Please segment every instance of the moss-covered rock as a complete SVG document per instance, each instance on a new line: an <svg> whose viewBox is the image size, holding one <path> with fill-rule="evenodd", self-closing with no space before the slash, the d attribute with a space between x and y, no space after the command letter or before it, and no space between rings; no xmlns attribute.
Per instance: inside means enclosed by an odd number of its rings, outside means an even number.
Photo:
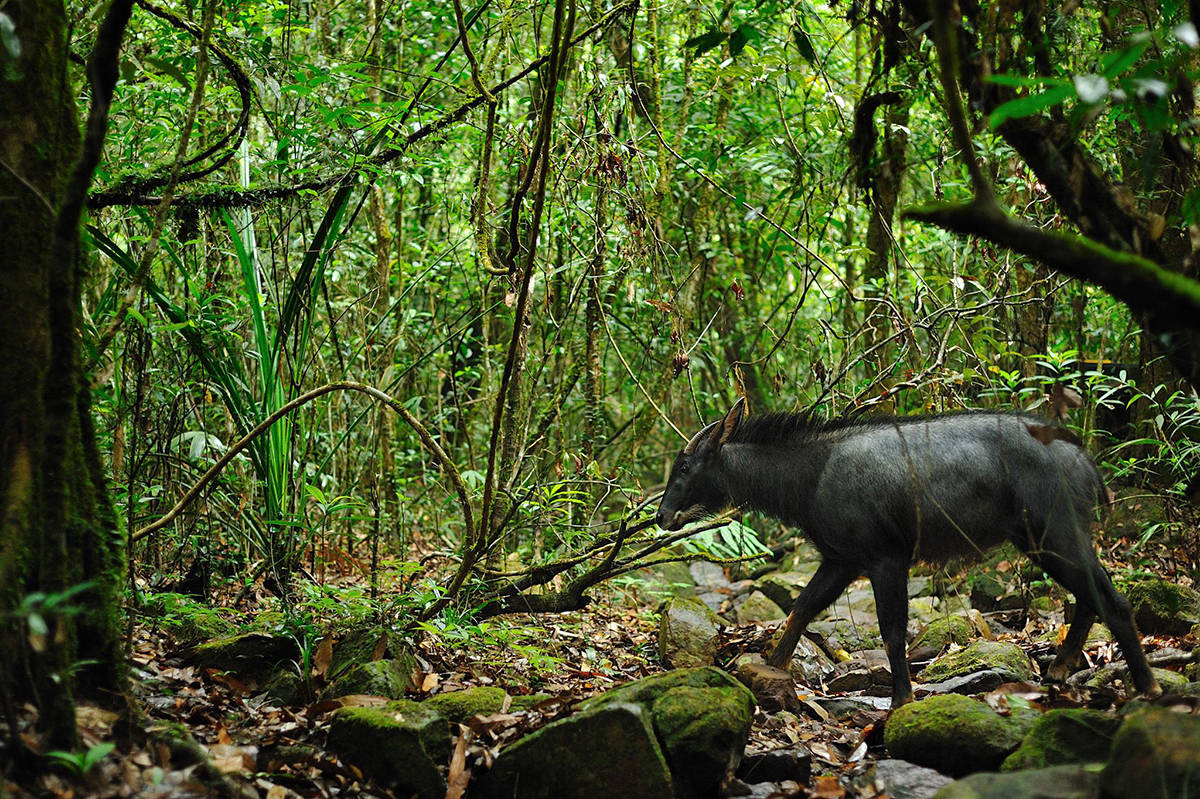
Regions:
<svg viewBox="0 0 1200 799"><path fill-rule="evenodd" d="M542 702L553 698L552 694L542 693L536 693L525 695L514 695L511 700L509 710L516 712L530 710L536 705Z"/></svg>
<svg viewBox="0 0 1200 799"><path fill-rule="evenodd" d="M738 622L742 624L768 622L784 619L787 615L777 604L760 591L754 591L736 608L736 617Z"/></svg>
<svg viewBox="0 0 1200 799"><path fill-rule="evenodd" d="M676 783L684 788L676 793L681 796L713 796L720 785L737 767L745 747L751 724L754 700L746 701L746 693L732 691L725 687L697 687L681 686L662 695L651 705L652 724Z"/></svg>
<svg viewBox="0 0 1200 799"><path fill-rule="evenodd" d="M1079 672L1067 680L1071 684L1081 685L1091 688L1105 688L1119 679L1128 686L1132 685L1127 664L1123 662L1114 662L1087 672ZM1151 667L1151 672L1154 676L1165 693L1176 693L1184 686L1188 684L1187 677L1176 672L1156 667Z"/></svg>
<svg viewBox="0 0 1200 799"><path fill-rule="evenodd" d="M912 648L927 648L933 650L942 651L951 643L966 647L975 631L970 620L964 616L958 615L939 617L930 622L912 641Z"/></svg>
<svg viewBox="0 0 1200 799"><path fill-rule="evenodd" d="M300 655L299 647L293 637L253 632L216 639L195 646L184 656L188 663L203 668L210 668L232 672L245 679L264 678L273 672L277 666L298 662Z"/></svg>
<svg viewBox="0 0 1200 799"><path fill-rule="evenodd" d="M331 716L328 743L330 749L382 784L395 786L396 793L407 796L415 794L423 799L443 799L448 788L438 766L448 761L451 741L446 721L431 708L410 700L398 700L380 708L347 707L339 709Z"/></svg>
<svg viewBox="0 0 1200 799"><path fill-rule="evenodd" d="M920 677L923 682L939 682L967 674L988 669L1004 669L1023 681L1032 679L1034 672L1033 667L1028 657L1020 647L1010 642L976 640L964 649L940 657L921 670Z"/></svg>
<svg viewBox="0 0 1200 799"><path fill-rule="evenodd" d="M1121 721L1116 715L1088 709L1053 709L1039 716L1017 750L1007 757L1001 767L1002 771L1033 769L1076 763L1102 762L1107 758L1113 737Z"/></svg>
<svg viewBox="0 0 1200 799"><path fill-rule="evenodd" d="M667 561L639 571L640 583L639 593L644 592L657 600L678 596L696 596L696 588L686 563L678 561ZM642 597L640 601L644 602L646 598Z"/></svg>
<svg viewBox="0 0 1200 799"><path fill-rule="evenodd" d="M1140 797L1144 799L1169 799L1200 796L1200 717L1176 712L1163 707L1144 707L1129 715L1118 730L1114 739L1110 757L1102 775L1105 793L1114 797Z"/></svg>
<svg viewBox="0 0 1200 799"><path fill-rule="evenodd" d="M970 597L972 605L979 610L986 612L1024 608L1025 600L1020 594L1013 590L1011 583L1003 582L992 573L985 572L972 575L970 581Z"/></svg>
<svg viewBox="0 0 1200 799"><path fill-rule="evenodd" d="M285 705L298 705L308 698L304 682L294 670L286 669L277 669L267 680L264 687L270 696Z"/></svg>
<svg viewBox="0 0 1200 799"><path fill-rule="evenodd" d="M809 628L823 637L831 647L849 652L856 652L881 648L883 643L878 631L878 622L871 616L869 621L865 618L858 621L852 621L848 619L829 619L812 623Z"/></svg>
<svg viewBox="0 0 1200 799"><path fill-rule="evenodd" d="M330 665L328 672L330 677L335 677L355 665L380 660L405 660L412 661L410 671L416 667L415 659L407 649L394 640L394 636L388 630L375 626L357 628L342 633L333 644Z"/></svg>
<svg viewBox="0 0 1200 799"><path fill-rule="evenodd" d="M412 671L406 661L394 660L378 660L354 665L343 671L322 693L323 698L333 698L355 694L366 694L398 699L416 688Z"/></svg>
<svg viewBox="0 0 1200 799"><path fill-rule="evenodd" d="M718 644L718 626L720 621L716 614L701 601L693 597L677 597L669 600L661 615L659 631L659 650L662 661L668 666L682 668L711 665L714 661Z"/></svg>
<svg viewBox="0 0 1200 799"><path fill-rule="evenodd" d="M996 769L1006 756L1018 747L1030 723L1016 718L1001 716L984 704L960 695L951 694L932 697L903 706L894 712L887 721L885 729L885 744L893 756L955 776Z"/></svg>
<svg viewBox="0 0 1200 799"><path fill-rule="evenodd" d="M751 722L755 701L749 690L726 673L714 667L673 670L620 686L583 703L586 709L600 708L614 703L641 705L650 711L654 731L675 779L678 797L713 796L720 782L735 769L743 751Z"/></svg>
<svg viewBox="0 0 1200 799"><path fill-rule="evenodd" d="M474 715L487 715L500 712L504 705L507 694L503 688L494 686L482 686L434 695L425 700L424 704L428 705L449 721L463 724Z"/></svg>
<svg viewBox="0 0 1200 799"><path fill-rule="evenodd" d="M159 627L169 634L176 643L186 645L218 637L229 630L230 624L216 608L185 595L174 593L160 593L146 596L141 609L143 615L155 619Z"/></svg>
<svg viewBox="0 0 1200 799"><path fill-rule="evenodd" d="M491 770L480 777L472 790L472 795L486 799L587 799L597 797L630 797L634 799L660 799L672 797L671 775L653 731L647 711L639 705L617 702L609 702L552 723L503 749Z"/></svg>
<svg viewBox="0 0 1200 799"><path fill-rule="evenodd" d="M1067 765L1048 768L1005 773L978 773L944 786L934 795L934 799L1096 799L1100 794L1101 779L1100 772L1103 767L1099 764Z"/></svg>
<svg viewBox="0 0 1200 799"><path fill-rule="evenodd" d="M811 574L796 572L774 572L761 577L757 582L757 587L759 591L779 607L789 612L800 593L811 578Z"/></svg>
<svg viewBox="0 0 1200 799"><path fill-rule="evenodd" d="M1140 632L1147 634L1186 635L1200 620L1200 593L1186 586L1158 578L1153 578L1129 583L1123 586L1124 593L1134 608L1135 618Z"/></svg>

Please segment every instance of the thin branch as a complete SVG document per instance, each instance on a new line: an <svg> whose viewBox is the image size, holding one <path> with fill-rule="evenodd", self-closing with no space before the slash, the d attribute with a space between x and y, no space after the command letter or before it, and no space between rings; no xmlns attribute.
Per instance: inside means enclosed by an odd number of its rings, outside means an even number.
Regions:
<svg viewBox="0 0 1200 799"><path fill-rule="evenodd" d="M209 208L259 207L275 201L292 198L309 191L322 192L353 180L360 174L375 175L379 169L404 155L411 146L461 121L472 111L487 102L483 95L477 95L446 114L405 136L400 143L335 174L291 185L281 185L243 191L231 191L225 188L177 196L171 201L174 207ZM93 209L114 206L141 206L157 204L161 198L139 192L117 193L104 191L93 194L88 201L88 207ZM574 47L614 22L638 0L630 0L613 8L598 21L570 40L568 47ZM551 57L547 54L532 61L522 70L492 86L489 91L494 95L511 87L547 63Z"/></svg>
<svg viewBox="0 0 1200 799"><path fill-rule="evenodd" d="M134 541L141 540L172 522L223 470L234 458L274 424L292 411L326 394L337 391L355 391L368 395L388 406L414 430L425 447L440 464L453 486L463 512L465 535L469 537L474 529L474 519L468 491L456 465L420 421L397 400L375 387L351 381L337 381L315 388L293 399L265 418L249 432L231 446L180 499L164 516L134 532L130 538Z"/></svg>
<svg viewBox="0 0 1200 799"><path fill-rule="evenodd" d="M1011 217L994 205L938 203L910 209L903 214L906 218L929 223L955 233L976 235L1041 262L1053 269L1096 285L1134 309L1177 329L1200 330L1200 283L1165 268L1142 256L1116 250L1082 236L1044 230Z"/></svg>
<svg viewBox="0 0 1200 799"><path fill-rule="evenodd" d="M170 211L170 202L176 187L181 180L188 147L196 120L203 102L208 73L209 62L205 54L210 38L215 19L214 0L208 0L204 4L202 23L199 39L195 83L192 97L186 118L182 126L174 160L166 181L162 197L157 207L151 230L149 241L143 253L131 283L121 298L111 320L101 331L96 339L94 360L89 366L89 371L95 368L103 356L106 349L125 322L125 315L138 299L152 262L160 247L161 235Z"/></svg>
<svg viewBox="0 0 1200 799"><path fill-rule="evenodd" d="M938 51L939 77L942 85L953 137L969 173L977 203L995 203L994 196L989 182L984 175L977 159L965 117L957 77L960 56L949 18L950 10L954 5L953 0L935 0L933 20L934 36Z"/></svg>

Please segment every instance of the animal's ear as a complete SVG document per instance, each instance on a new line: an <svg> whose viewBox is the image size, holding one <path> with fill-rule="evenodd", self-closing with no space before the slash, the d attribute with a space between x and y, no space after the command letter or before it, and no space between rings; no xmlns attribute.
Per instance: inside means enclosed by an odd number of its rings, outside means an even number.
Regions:
<svg viewBox="0 0 1200 799"><path fill-rule="evenodd" d="M715 443L718 448L724 445L732 434L739 426L745 414L746 401L743 396L738 399L720 423L719 436Z"/></svg>
<svg viewBox="0 0 1200 799"><path fill-rule="evenodd" d="M705 427L691 438L685 446L682 453L686 455L691 455L695 453L698 447L705 439L721 422L713 422Z"/></svg>

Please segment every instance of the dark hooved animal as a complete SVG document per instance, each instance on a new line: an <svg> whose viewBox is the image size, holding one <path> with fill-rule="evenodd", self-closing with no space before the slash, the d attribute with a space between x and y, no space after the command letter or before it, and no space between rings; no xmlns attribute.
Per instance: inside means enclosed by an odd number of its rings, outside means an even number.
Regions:
<svg viewBox="0 0 1200 799"><path fill-rule="evenodd" d="M1135 687L1146 695L1161 692L1148 666L1127 600L1116 591L1090 544L1090 524L1097 501L1107 496L1098 470L1084 451L1034 417L1013 413L977 412L822 423L791 413L744 419L744 402L740 399L722 420L708 425L691 439L676 458L656 521L668 531L732 507L757 510L803 530L822 555L822 564L795 602L780 642L767 662L785 668L808 624L862 574L869 576L893 677L893 707L912 700L912 687L906 658L907 574L913 561L940 563L952 557L977 555L1007 540L1012 542L1077 598L1076 613L1048 676L1063 680L1077 662L1087 635L1097 615L1108 625L1122 649Z"/></svg>

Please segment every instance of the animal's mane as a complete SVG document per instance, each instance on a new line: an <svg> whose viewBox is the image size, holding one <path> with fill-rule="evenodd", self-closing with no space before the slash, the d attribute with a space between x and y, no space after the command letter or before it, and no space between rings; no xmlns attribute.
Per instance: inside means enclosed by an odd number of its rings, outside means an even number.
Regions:
<svg viewBox="0 0 1200 799"><path fill-rule="evenodd" d="M998 411L985 409L943 412L934 414L900 415L883 414L831 419L820 419L809 413L774 412L745 418L726 443L753 444L794 444L799 442L838 438L838 434L883 427L903 426L945 418L978 415L1022 415L1017 412Z"/></svg>

